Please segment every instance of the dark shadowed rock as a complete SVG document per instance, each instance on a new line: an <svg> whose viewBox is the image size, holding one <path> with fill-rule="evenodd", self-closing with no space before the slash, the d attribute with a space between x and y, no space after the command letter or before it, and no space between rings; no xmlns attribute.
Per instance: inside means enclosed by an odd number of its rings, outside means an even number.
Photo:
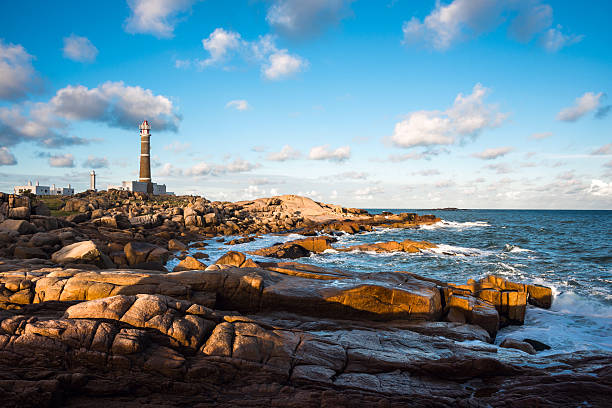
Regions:
<svg viewBox="0 0 612 408"><path fill-rule="evenodd" d="M7 219L0 224L0 231L14 231L20 234L32 234L37 232L36 227L27 221L25 220Z"/></svg>

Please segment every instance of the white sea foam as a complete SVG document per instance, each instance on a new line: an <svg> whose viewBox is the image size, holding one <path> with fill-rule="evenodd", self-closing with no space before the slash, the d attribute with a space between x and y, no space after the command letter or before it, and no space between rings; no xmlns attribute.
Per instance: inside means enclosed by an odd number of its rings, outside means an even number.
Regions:
<svg viewBox="0 0 612 408"><path fill-rule="evenodd" d="M489 252L474 248L469 248L450 245L440 244L436 246L438 247L424 249L423 252L428 252L442 255L463 256L482 256L487 254Z"/></svg>
<svg viewBox="0 0 612 408"><path fill-rule="evenodd" d="M419 229L426 230L432 230L444 228L464 229L469 228L479 228L492 226L490 224L484 221L464 222L459 222L442 220L436 223L428 225L423 225L419 226Z"/></svg>

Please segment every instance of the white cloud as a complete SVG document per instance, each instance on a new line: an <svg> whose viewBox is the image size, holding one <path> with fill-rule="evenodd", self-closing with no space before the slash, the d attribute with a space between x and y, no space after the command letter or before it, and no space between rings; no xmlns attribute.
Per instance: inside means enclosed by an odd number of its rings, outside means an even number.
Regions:
<svg viewBox="0 0 612 408"><path fill-rule="evenodd" d="M301 157L301 153L290 146L285 144L279 152L271 152L266 156L266 160L283 162L289 160L293 160L297 159Z"/></svg>
<svg viewBox="0 0 612 408"><path fill-rule="evenodd" d="M504 156L515 149L511 147L500 147L498 148L490 148L478 153L474 153L472 156L485 160L492 160Z"/></svg>
<svg viewBox="0 0 612 408"><path fill-rule="evenodd" d="M242 191L242 195L243 199L248 200L254 199L257 198L264 197L266 193L266 190L260 188L256 185L250 185Z"/></svg>
<svg viewBox="0 0 612 408"><path fill-rule="evenodd" d="M469 137L475 137L483 130L497 127L506 119L507 115L498 111L498 107L492 104L486 105L484 99L490 90L477 83L469 95L458 94L452 107L444 111L418 111L411 113L403 120L397 123L391 138L392 143L399 147L407 147L441 145L451 145L457 142L462 141Z"/></svg>
<svg viewBox="0 0 612 408"><path fill-rule="evenodd" d="M547 51L551 52L555 52L565 47L579 42L583 39L583 35L569 35L561 33L562 28L559 24L556 28L551 28L547 30L544 34L541 39L541 44Z"/></svg>
<svg viewBox="0 0 612 408"><path fill-rule="evenodd" d="M270 55L268 59L268 63L262 66L262 71L265 77L270 80L278 80L290 77L304 70L308 66L305 60L296 55L291 55L285 50L281 50Z"/></svg>
<svg viewBox="0 0 612 408"><path fill-rule="evenodd" d="M612 143L607 143L609 144L604 145L597 149L592 152L593 155L608 155L612 154Z"/></svg>
<svg viewBox="0 0 612 408"><path fill-rule="evenodd" d="M192 5L198 0L128 0L128 5L132 13L126 20L124 24L125 30L129 33L140 33L151 34L159 38L168 38L173 37L175 25L183 14L190 11Z"/></svg>
<svg viewBox="0 0 612 408"><path fill-rule="evenodd" d="M587 191L590 194L594 196L608 197L612 197L612 182L607 183L603 181L595 179L591 181L591 184Z"/></svg>
<svg viewBox="0 0 612 408"><path fill-rule="evenodd" d="M227 31L222 28L217 28L210 34L208 38L202 40L202 43L205 50L209 52L210 57L200 62L201 66L207 66L225 60L231 52L239 49L243 43L239 33L231 31Z"/></svg>
<svg viewBox="0 0 612 408"><path fill-rule="evenodd" d="M210 164L205 162L201 162L185 170L176 169L171 166L165 166L164 170L167 172L171 172L174 174L180 174L188 176L199 176L212 175L216 176L228 173L233 173L248 172L260 167L260 165L248 162L239 158L227 164Z"/></svg>
<svg viewBox="0 0 612 408"><path fill-rule="evenodd" d="M164 150L171 151L176 153L180 153L189 150L191 147L191 143L187 142L174 141L169 144L165 146L164 145Z"/></svg>
<svg viewBox="0 0 612 408"><path fill-rule="evenodd" d="M528 42L539 34L541 46L550 51L556 51L563 47L582 40L582 36L571 36L562 34L560 26L550 28L553 23L553 8L546 4L541 4L540 0L515 0L509 1L487 0L455 0L447 4L437 1L434 10L422 20L416 17L404 22L402 29L405 44L416 43L424 43L438 50L446 50L456 43L494 29L498 27L506 21L510 20L509 33L520 42Z"/></svg>
<svg viewBox="0 0 612 408"><path fill-rule="evenodd" d="M421 41L431 44L434 48L442 50L449 48L455 42L472 33L478 34L496 23L502 8L500 4L493 0L455 0L451 3L446 5L436 1L436 8L421 22L416 16L403 24L404 41L408 43L412 42Z"/></svg>
<svg viewBox="0 0 612 408"><path fill-rule="evenodd" d="M292 36L301 36L315 34L323 30L326 26L335 24L350 13L349 6L354 0L275 0L267 14L266 19L272 27L284 34Z"/></svg>
<svg viewBox="0 0 612 408"><path fill-rule="evenodd" d="M252 41L244 40L240 33L217 27L208 37L202 40L203 47L209 53L209 57L203 60L195 59L193 65L202 69L231 62L235 57L239 57L246 61L260 65L263 77L270 80L280 80L289 78L300 72L304 71L308 66L308 61L298 55L292 54L286 49L279 49L276 45L276 37L272 35L261 36L256 40ZM175 60L175 67L180 68L192 66L192 60Z"/></svg>
<svg viewBox="0 0 612 408"><path fill-rule="evenodd" d="M250 106L246 100L233 100L228 102L225 106L227 108L233 108L239 111L244 111L250 109Z"/></svg>
<svg viewBox="0 0 612 408"><path fill-rule="evenodd" d="M247 172L255 169L261 166L260 165L251 163L239 158L231 162L225 166L225 171L232 173L241 172Z"/></svg>
<svg viewBox="0 0 612 408"><path fill-rule="evenodd" d="M359 189L353 191L354 197L355 198L359 200L369 200L373 199L375 195L378 195L384 193L384 189L382 187L374 186L372 187L367 187Z"/></svg>
<svg viewBox="0 0 612 408"><path fill-rule="evenodd" d="M107 158L105 157L97 157L90 155L86 161L84 161L82 167L87 168L94 168L92 169L101 168L107 168L109 167L109 163Z"/></svg>
<svg viewBox="0 0 612 408"><path fill-rule="evenodd" d="M173 103L165 96L153 94L151 90L139 87L127 86L122 82L106 82L98 87L90 89L81 85L75 86L70 85L59 90L50 101L6 108L0 106L0 145L9 146L26 141L33 141L49 147L84 144L90 142L80 137L68 135L68 131L71 121L89 121L103 123L109 126L135 130L142 119L148 119L155 131L167 130L176 131L181 118L175 111ZM29 111L24 111L27 106Z"/></svg>
<svg viewBox="0 0 612 408"><path fill-rule="evenodd" d="M541 132L539 133L533 133L529 138L539 140L551 137L554 134L551 132Z"/></svg>
<svg viewBox="0 0 612 408"><path fill-rule="evenodd" d="M22 98L29 93L37 89L39 85L39 79L32 65L33 56L28 53L21 45L6 44L0 38L0 100L7 100L12 101Z"/></svg>
<svg viewBox="0 0 612 408"><path fill-rule="evenodd" d="M89 89L81 85L74 86L70 85L58 91L48 104L52 112L68 120L87 120L106 123L108 126L134 129L143 119L147 119L153 128L153 132L157 130L177 130L180 117L176 114L172 101L163 95L155 95L151 90L142 88L138 86L127 86L122 82L107 82L97 87Z"/></svg>
<svg viewBox="0 0 612 408"><path fill-rule="evenodd" d="M61 155L53 155L49 157L49 165L52 167L74 167L74 158L72 154L65 154Z"/></svg>
<svg viewBox="0 0 612 408"><path fill-rule="evenodd" d="M312 160L326 160L338 162L342 162L350 158L351 151L350 146L343 146L338 148L334 150L330 150L329 145L324 145L320 146L313 147L310 151L308 158Z"/></svg>
<svg viewBox="0 0 612 408"><path fill-rule="evenodd" d="M94 62L98 54L98 50L91 42L88 38L75 35L76 34L72 34L68 37L64 37L64 41L63 56L69 59L80 62Z"/></svg>
<svg viewBox="0 0 612 408"><path fill-rule="evenodd" d="M0 166L11 165L16 165L17 161L14 155L9 151L7 147L0 147Z"/></svg>
<svg viewBox="0 0 612 408"><path fill-rule="evenodd" d="M562 109L557 116L557 120L563 121L574 122L586 114L598 108L600 104L600 100L603 94L602 91L596 94L592 92L586 92L580 98L576 98L574 106Z"/></svg>

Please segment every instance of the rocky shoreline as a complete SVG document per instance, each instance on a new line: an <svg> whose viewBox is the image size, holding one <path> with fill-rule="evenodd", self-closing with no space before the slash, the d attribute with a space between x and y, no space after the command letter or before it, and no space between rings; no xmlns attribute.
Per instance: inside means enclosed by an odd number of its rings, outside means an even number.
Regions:
<svg viewBox="0 0 612 408"><path fill-rule="evenodd" d="M497 346L493 343L500 327L524 323L529 307L550 308L553 300L551 288L509 281L494 275L460 285L427 278L427 271L417 274L402 271L356 274L286 260L329 251L419 252L437 247L436 243L408 241L337 247L333 236L370 231L374 228L412 228L441 221L437 217L405 213L373 216L362 210L329 205L296 196L282 196L234 203L212 202L199 197L157 197L115 191L82 194L66 200L54 211L43 200L0 194L0 388L4 406L300 406L515 406L605 406L612 391L612 354L599 351L562 354L535 340L507 340ZM259 262L231 249L231 245L255 239L260 234L296 232L310 237L252 251L271 260ZM206 253L206 240L229 235L243 236L228 243L228 253L211 263ZM171 272L164 266L173 256L182 260Z"/></svg>

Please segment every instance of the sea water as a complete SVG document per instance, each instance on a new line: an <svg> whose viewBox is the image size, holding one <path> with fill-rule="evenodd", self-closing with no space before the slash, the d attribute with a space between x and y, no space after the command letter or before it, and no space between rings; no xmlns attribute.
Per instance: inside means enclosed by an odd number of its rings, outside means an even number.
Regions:
<svg viewBox="0 0 612 408"><path fill-rule="evenodd" d="M485 210L433 211L369 209L374 214L389 211L394 213L405 212L432 213L441 218L441 222L412 229L377 228L373 231L353 235L341 234L333 245L339 247L387 241L425 240L439 245L435 248L416 254L401 253L341 252L331 250L296 261L319 266L338 268L357 274L368 272L407 271L457 284L465 283L469 278L478 279L490 274L496 274L515 282L543 284L552 288L554 296L552 307L548 310L529 306L524 326L508 326L499 332L496 343L507 337L519 339L529 338L541 341L552 346L551 352L567 352L599 349L612 351L612 211L534 210ZM250 243L228 246L211 239L203 250L213 261L229 250L244 252L304 237L298 234L283 235L265 235ZM172 268L178 261L170 261L168 267ZM252 255L253 260L267 260ZM226 242L235 237L226 237Z"/></svg>

